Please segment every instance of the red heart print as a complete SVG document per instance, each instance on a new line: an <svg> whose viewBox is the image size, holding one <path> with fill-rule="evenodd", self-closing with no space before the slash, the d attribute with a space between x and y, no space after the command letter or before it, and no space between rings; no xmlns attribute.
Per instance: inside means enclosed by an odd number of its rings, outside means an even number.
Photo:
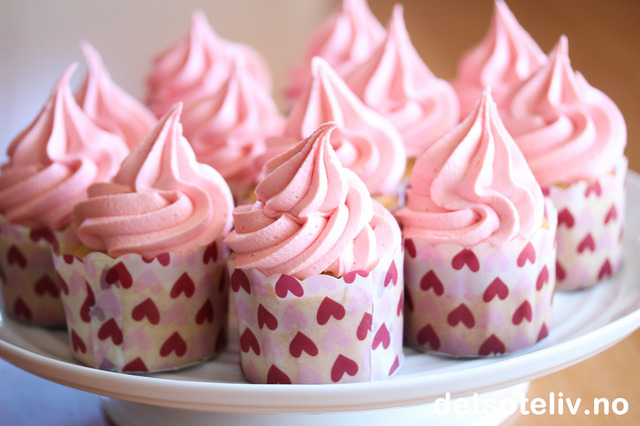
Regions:
<svg viewBox="0 0 640 426"><path fill-rule="evenodd" d="M267 384L292 384L291 380L288 375L274 365L272 365L269 370L267 376Z"/></svg>
<svg viewBox="0 0 640 426"><path fill-rule="evenodd" d="M543 187L541 188L543 195L543 196L548 197L550 195L550 191L549 187Z"/></svg>
<svg viewBox="0 0 640 426"><path fill-rule="evenodd" d="M30 232L30 239L34 242L38 242L41 238L53 245L56 240L55 236L52 231L46 228L40 228L38 229L32 229Z"/></svg>
<svg viewBox="0 0 640 426"><path fill-rule="evenodd" d="M109 269L105 277L106 284L112 285L119 282L122 287L123 288L127 289L131 287L133 282L130 274L127 268L122 262L118 262L118 263Z"/></svg>
<svg viewBox="0 0 640 426"><path fill-rule="evenodd" d="M394 287L397 283L398 275L397 267L396 269L395 261L392 261L389 269L386 274L384 282L384 286L387 287L389 283L393 283Z"/></svg>
<svg viewBox="0 0 640 426"><path fill-rule="evenodd" d="M496 277L491 283L485 290L483 294L483 301L487 303L490 302L496 295L501 300L505 300L509 293L509 289L499 277Z"/></svg>
<svg viewBox="0 0 640 426"><path fill-rule="evenodd" d="M425 291L427 291L432 288L436 295L441 296L444 292L444 287L442 283L437 276L433 270L430 270L423 276L420 282L420 288Z"/></svg>
<svg viewBox="0 0 640 426"><path fill-rule="evenodd" d="M122 370L124 372L146 372L149 370L143 360L139 357L136 358L125 365Z"/></svg>
<svg viewBox="0 0 640 426"><path fill-rule="evenodd" d="M304 293L303 289L299 281L295 278L289 275L282 274L276 283L275 288L276 295L281 298L285 298L289 292L298 297L302 297Z"/></svg>
<svg viewBox="0 0 640 426"><path fill-rule="evenodd" d="M332 316L338 320L342 320L345 315L345 309L343 305L328 297L325 297L321 303L317 311L317 321L319 325L325 325L329 320Z"/></svg>
<svg viewBox="0 0 640 426"><path fill-rule="evenodd" d="M200 325L206 321L212 324L214 316L214 310L213 305L210 299L206 299L202 306L198 311L196 315L196 323Z"/></svg>
<svg viewBox="0 0 640 426"><path fill-rule="evenodd" d="M369 272L365 270L355 270L357 271L353 271L349 272L343 276L344 281L348 284L349 284L353 283L358 275L359 275L366 278L368 276Z"/></svg>
<svg viewBox="0 0 640 426"><path fill-rule="evenodd" d="M178 332L174 332L162 345L160 349L160 355L163 357L168 357L173 351L178 357L182 357L186 353L187 349L187 344L182 337Z"/></svg>
<svg viewBox="0 0 640 426"><path fill-rule="evenodd" d="M74 259L77 257L71 254L63 254L63 258L64 262L70 265L73 263Z"/></svg>
<svg viewBox="0 0 640 426"><path fill-rule="evenodd" d="M478 259L475 254L471 249L465 248L453 257L452 262L452 267L457 270L461 270L465 265L473 272L477 272L479 269L479 263Z"/></svg>
<svg viewBox="0 0 640 426"><path fill-rule="evenodd" d="M168 266L170 263L170 254L168 253L162 253L152 258L150 258L142 257L142 260L146 263L150 263L154 261L152 260L158 260L159 263L163 266Z"/></svg>
<svg viewBox="0 0 640 426"><path fill-rule="evenodd" d="M392 376L397 369L398 369L400 364L399 362L399 358L400 357L396 356L388 374L388 376Z"/></svg>
<svg viewBox="0 0 640 426"><path fill-rule="evenodd" d="M611 277L613 272L612 271L612 267L608 259L607 259L602 265L598 274L598 280L602 280L607 277Z"/></svg>
<svg viewBox="0 0 640 426"><path fill-rule="evenodd" d="M482 344L479 349L478 354L482 356L487 356L493 353L497 355L505 352L506 350L504 343L492 333Z"/></svg>
<svg viewBox="0 0 640 426"><path fill-rule="evenodd" d="M527 242L527 243L519 255L517 261L517 265L522 268L526 264L527 260L532 264L536 262L536 253L534 248L531 242Z"/></svg>
<svg viewBox="0 0 640 426"><path fill-rule="evenodd" d="M74 352L79 352L86 353L87 351L86 345L82 339L80 337L75 331L76 330L71 330L71 339L72 347Z"/></svg>
<svg viewBox="0 0 640 426"><path fill-rule="evenodd" d="M474 327L475 323L475 319L472 313L467 306L463 302L460 305L450 312L447 319L448 324L454 327L461 322L468 328Z"/></svg>
<svg viewBox="0 0 640 426"><path fill-rule="evenodd" d="M312 356L318 356L318 349L314 342L309 337L302 333L303 332L298 331L296 335L292 340L289 346L289 351L291 355L295 358L299 358L303 351Z"/></svg>
<svg viewBox="0 0 640 426"><path fill-rule="evenodd" d="M57 279L58 285L62 292L66 295L70 294L69 293L69 288L67 284L63 278L62 278L58 272L56 272Z"/></svg>
<svg viewBox="0 0 640 426"><path fill-rule="evenodd" d="M211 262L215 262L218 258L218 248L216 242L214 241L213 243L208 246L205 250L203 254L203 264L208 264L211 260Z"/></svg>
<svg viewBox="0 0 640 426"><path fill-rule="evenodd" d="M148 298L136 305L132 311L132 316L133 320L140 322L146 317L152 325L157 325L160 321L160 314L158 309L152 298Z"/></svg>
<svg viewBox="0 0 640 426"><path fill-rule="evenodd" d="M563 225L567 227L567 228L571 228L575 225L575 220L573 216L570 211L566 208L563 209L563 210L558 213L558 226Z"/></svg>
<svg viewBox="0 0 640 426"><path fill-rule="evenodd" d="M548 336L548 331L547 327L545 323L543 323L541 328L538 334L537 338L537 342L541 341L543 339Z"/></svg>
<svg viewBox="0 0 640 426"><path fill-rule="evenodd" d="M564 269L561 264L557 261L556 262L556 279L559 281L561 281L565 279L566 277L566 273Z"/></svg>
<svg viewBox="0 0 640 426"><path fill-rule="evenodd" d="M605 217L604 222L605 225L609 223L611 221L616 221L618 217L617 212L617 210L615 204L611 206Z"/></svg>
<svg viewBox="0 0 640 426"><path fill-rule="evenodd" d="M389 332L385 324L383 323L376 333L373 339L372 346L373 351L381 344L385 350L389 347L391 341Z"/></svg>
<svg viewBox="0 0 640 426"><path fill-rule="evenodd" d="M341 380L345 373L351 376L355 376L358 371L358 366L356 362L349 358L341 354L336 358L331 371L331 379L335 384Z"/></svg>
<svg viewBox="0 0 640 426"><path fill-rule="evenodd" d="M593 238L590 233L579 243L578 248L578 253L581 253L588 249L592 252L596 251L595 250L595 244Z"/></svg>
<svg viewBox="0 0 640 426"><path fill-rule="evenodd" d="M537 278L536 283L536 290L541 290L545 284L547 284L549 280L549 273L547 268L545 264L542 269Z"/></svg>
<svg viewBox="0 0 640 426"><path fill-rule="evenodd" d="M530 323L532 319L532 309L530 304L526 299L515 311L512 317L512 322L514 325L518 325L525 319Z"/></svg>
<svg viewBox="0 0 640 426"><path fill-rule="evenodd" d="M404 243L405 249L410 257L412 258L416 258L417 251L414 243L412 239L408 238L406 238Z"/></svg>
<svg viewBox="0 0 640 426"><path fill-rule="evenodd" d="M98 332L98 338L101 340L106 340L110 338L112 339L113 344L118 345L122 344L123 340L123 335L121 330L113 317L101 326Z"/></svg>
<svg viewBox="0 0 640 426"><path fill-rule="evenodd" d="M95 297L90 285L85 280L85 285L87 290L87 294L83 303L80 309L80 316L83 321L87 323L91 321L90 310L95 304Z"/></svg>
<svg viewBox="0 0 640 426"><path fill-rule="evenodd" d="M17 318L22 317L28 321L33 317L32 313L30 309L27 305L22 298L18 297L15 301L13 305L13 313Z"/></svg>
<svg viewBox="0 0 640 426"><path fill-rule="evenodd" d="M11 245L7 253L7 260L9 265L17 264L20 268L24 269L27 265L27 261L23 253L15 245Z"/></svg>
<svg viewBox="0 0 640 426"><path fill-rule="evenodd" d="M55 282L47 275L43 275L35 284L34 288L37 295L43 296L45 293L49 293L53 297L59 297L59 291L57 286Z"/></svg>
<svg viewBox="0 0 640 426"><path fill-rule="evenodd" d="M403 298L404 300L403 294L405 293L401 293L399 299L399 300L396 311L397 315L397 316L401 316L403 312L403 305L404 307Z"/></svg>
<svg viewBox="0 0 640 426"><path fill-rule="evenodd" d="M243 271L239 269L235 269L231 276L231 283L232 291L237 293L240 288L244 289L247 294L251 294L251 290L250 283L247 276Z"/></svg>
<svg viewBox="0 0 640 426"><path fill-rule="evenodd" d="M278 322L275 316L270 312L261 304L259 304L257 315L258 323L259 328L262 329L265 324L269 330L274 330L278 327Z"/></svg>
<svg viewBox="0 0 640 426"><path fill-rule="evenodd" d="M419 344L423 346L428 343L433 350L438 350L440 347L440 341L438 335L430 324L428 324L418 331L417 340Z"/></svg>
<svg viewBox="0 0 640 426"><path fill-rule="evenodd" d="M365 312L359 324L357 329L356 336L358 340L363 341L367 337L368 333L372 328L372 314L368 312Z"/></svg>
<svg viewBox="0 0 640 426"><path fill-rule="evenodd" d="M195 292L195 285L193 281L190 277L187 272L184 272L176 281L173 286L170 293L170 298L174 299L178 298L182 293L188 298L192 297Z"/></svg>
<svg viewBox="0 0 640 426"><path fill-rule="evenodd" d="M602 190L599 182L597 181L588 185L585 191L585 197L589 197L590 193L594 193L598 196L601 196L602 192Z"/></svg>
<svg viewBox="0 0 640 426"><path fill-rule="evenodd" d="M243 352L248 353L251 348L256 355L260 355L260 347L257 338L249 328L246 328L240 338L240 347Z"/></svg>

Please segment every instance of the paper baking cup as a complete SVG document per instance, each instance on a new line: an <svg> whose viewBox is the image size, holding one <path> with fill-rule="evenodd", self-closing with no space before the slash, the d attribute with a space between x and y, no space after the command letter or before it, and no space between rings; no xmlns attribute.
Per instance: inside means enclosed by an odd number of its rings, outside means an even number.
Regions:
<svg viewBox="0 0 640 426"><path fill-rule="evenodd" d="M353 271L340 278L322 274L300 280L288 275L265 276L257 270L234 269L230 260L231 283L238 319L239 341L241 367L246 378L253 383L308 384L362 382L386 379L397 372L403 360L403 292L402 249L391 259L384 260L372 271Z"/></svg>
<svg viewBox="0 0 640 426"><path fill-rule="evenodd" d="M558 212L558 252L556 272L557 281L556 290L574 290L592 286L615 274L620 268L623 250L623 227L625 207L627 160L625 158L619 162L614 172L594 181L580 181L566 187L552 186L545 191L545 195L553 202Z"/></svg>
<svg viewBox="0 0 640 426"><path fill-rule="evenodd" d="M405 239L405 294L406 339L408 344L424 351L463 357L487 356L514 352L532 345L547 336L551 322L551 310L555 281L555 236L556 228L555 215L547 220L548 226L540 229L529 240L517 239L499 247L484 242L470 248L452 244L432 244L416 239ZM549 204L549 213L556 213Z"/></svg>
<svg viewBox="0 0 640 426"><path fill-rule="evenodd" d="M65 323L65 315L59 293L55 270L52 258L52 249L58 245L58 237L55 232L47 229L32 229L24 226L13 224L0 215L0 279L5 312L14 319L28 324L49 327L63 327Z"/></svg>
<svg viewBox="0 0 640 426"><path fill-rule="evenodd" d="M69 253L53 256L59 276L62 299L66 314L71 349L74 357L87 366L121 372L146 372L176 369L208 359L224 348L226 333L228 283L226 265L229 250L219 240L207 247L200 248L186 255L167 253L148 259L136 254L128 254L113 258L101 252L91 252L81 259Z"/></svg>

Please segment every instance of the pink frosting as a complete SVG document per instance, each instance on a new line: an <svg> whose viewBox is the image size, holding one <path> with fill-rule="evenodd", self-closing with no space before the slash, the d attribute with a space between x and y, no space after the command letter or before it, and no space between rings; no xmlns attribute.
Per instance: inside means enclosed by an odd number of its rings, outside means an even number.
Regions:
<svg viewBox="0 0 640 426"><path fill-rule="evenodd" d="M422 239L431 244L451 243L469 247L485 241L500 246L518 237L527 238L540 228L544 213L544 204L542 192L517 145L504 127L490 93L486 91L468 117L461 123L427 149L417 160L412 172L411 185L407 192L407 206L396 212L396 216L403 227L404 237Z"/></svg>
<svg viewBox="0 0 640 426"><path fill-rule="evenodd" d="M82 110L75 101L69 83L72 75L76 68L75 64L67 68L55 85L49 98L41 111L34 121L12 141L8 149L8 162L2 166L0 176L0 212L11 222L35 228L42 227L57 229L70 222L75 204L87 196L87 188L94 182L109 179L116 171L121 161L130 152L121 138L98 127Z"/></svg>
<svg viewBox="0 0 640 426"><path fill-rule="evenodd" d="M80 88L75 94L78 103L86 114L97 124L104 129L121 137L132 150L149 132L156 122L155 116L141 103L125 92L112 81L107 71L104 67L99 53L87 42L82 42L81 47L88 69L87 75Z"/></svg>
<svg viewBox="0 0 640 426"><path fill-rule="evenodd" d="M332 133L331 142L343 166L353 170L363 181L372 195L388 194L396 189L404 173L406 165L406 157L402 138L391 122L362 103L324 59L317 57L312 60L311 82L304 93L294 105L287 120L283 137L276 140L270 138L269 155L273 157L275 151L283 152L315 131L321 124L331 121L337 122L339 128Z"/></svg>
<svg viewBox="0 0 640 426"><path fill-rule="evenodd" d="M166 50L155 58L152 70L147 79L147 103L156 115L160 116L177 102L181 101L186 105L203 95L215 93L226 79L233 63L232 58L237 54L244 56L251 74L270 92L272 83L269 67L261 55L248 45L229 41L218 36L213 30L202 11L195 11L192 16L190 30L188 36Z"/></svg>
<svg viewBox="0 0 640 426"><path fill-rule="evenodd" d="M265 139L282 131L284 121L268 92L249 74L242 56L236 56L233 67L227 79L216 93L202 98L185 107L182 118L185 136L190 142L199 161L211 165L230 183L245 185L256 184L259 169L249 166L265 149Z"/></svg>
<svg viewBox="0 0 640 426"><path fill-rule="evenodd" d="M232 248L235 267L244 269L255 268L265 275L286 274L302 279L324 272L339 276L354 270L372 270L381 259L393 255L400 245L400 230L393 216L379 204L371 199L364 184L354 173L342 166L331 146L330 135L338 126L334 123L325 123L310 136L266 165L267 177L255 188L258 200L255 204L237 207L234 212L235 228L224 241Z"/></svg>
<svg viewBox="0 0 640 426"><path fill-rule="evenodd" d="M557 183L569 184L579 180L595 179L613 171L619 160L623 157L627 139L626 125L622 114L612 100L600 91L589 85L582 75L573 71L569 60L567 38L563 35L549 57L549 62L522 84L512 96L505 118L505 124L524 154L540 185L544 187Z"/></svg>
<svg viewBox="0 0 640 426"><path fill-rule="evenodd" d="M152 131L123 162L121 168L111 181L92 185L89 191L89 198L78 204L75 210L78 237L82 243L93 249L106 251L110 256L115 257L128 253L137 253L146 257L153 257L166 252L183 253L208 244L227 233L232 226L231 217L233 205L230 191L224 179L212 167L197 162L189 144L182 134L182 128L179 120L182 108L181 104L176 104L158 123Z"/></svg>
<svg viewBox="0 0 640 426"><path fill-rule="evenodd" d="M438 78L433 74L422 60L412 44L403 19L403 7L396 3L387 28L387 38L364 62L345 77L345 81L353 91L365 104L384 115L396 126L403 138L408 158L415 158L430 144L458 123L460 117L458 100L454 90L448 82Z"/></svg>
<svg viewBox="0 0 640 426"><path fill-rule="evenodd" d="M493 97L499 108L502 108L504 98L512 89L528 77L542 65L546 62L546 56L535 41L519 23L507 5L504 0L495 0L492 19L488 33L478 44L463 54L458 63L458 74L452 84L458 95L460 102L462 116L466 116L475 105L485 87L491 87Z"/></svg>
<svg viewBox="0 0 640 426"><path fill-rule="evenodd" d="M310 78L312 59L317 56L321 57L327 61L341 77L345 76L370 55L375 48L384 40L385 30L369 8L366 0L343 0L340 9L331 15L314 33L307 48L303 63L295 67L291 71L285 93L289 99L295 100L302 94Z"/></svg>

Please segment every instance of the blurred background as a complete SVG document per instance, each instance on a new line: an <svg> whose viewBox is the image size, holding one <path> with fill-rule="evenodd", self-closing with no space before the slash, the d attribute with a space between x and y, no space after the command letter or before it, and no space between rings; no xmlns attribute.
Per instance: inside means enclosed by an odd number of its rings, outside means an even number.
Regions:
<svg viewBox="0 0 640 426"><path fill-rule="evenodd" d="M281 95L287 70L301 58L311 33L339 4L340 0L187 0L60 0L52 1L30 0L0 0L0 155L12 138L34 118L46 99L55 80L72 61L82 64L74 81L78 82L84 72L78 42L84 38L96 47L115 82L140 100L144 95L144 80L154 56L186 35L192 10L198 8L204 11L215 31L224 38L247 43L258 49L270 64L275 79L274 98L282 105ZM562 34L567 34L573 68L582 72L591 84L608 94L619 106L626 118L629 129L628 153L631 158L631 168L640 171L640 149L635 142L640 136L640 71L640 1L636 0L508 0L508 5L524 28L531 34L545 52L549 52ZM455 76L458 57L483 37L488 28L493 6L492 0L403 0L405 19L412 41L427 65L437 76L448 79ZM382 23L386 24L395 0L369 0L370 8Z"/></svg>

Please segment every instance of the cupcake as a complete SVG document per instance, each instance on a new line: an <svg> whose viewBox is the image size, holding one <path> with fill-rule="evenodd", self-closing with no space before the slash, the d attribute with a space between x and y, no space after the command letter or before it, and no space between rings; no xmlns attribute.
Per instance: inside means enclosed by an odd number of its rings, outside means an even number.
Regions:
<svg viewBox="0 0 640 426"><path fill-rule="evenodd" d="M344 77L345 82L358 97L369 107L380 113L392 122L402 136L410 169L415 158L429 145L458 123L460 117L457 97L449 82L436 77L422 60L412 44L403 19L403 7L397 3L387 26L387 36L365 61Z"/></svg>
<svg viewBox="0 0 640 426"><path fill-rule="evenodd" d="M555 279L555 255L556 215L552 205L544 200L542 192L517 146L502 124L490 92L486 91L469 116L460 124L426 149L416 161L407 195L407 206L395 212L405 238L406 336L408 344L422 350L461 357L484 356L514 352L534 344L548 334L551 321L551 308Z"/></svg>
<svg viewBox="0 0 640 426"><path fill-rule="evenodd" d="M147 92L146 103L158 118L177 102L183 102L186 107L193 101L204 95L209 95L216 92L227 78L233 64L232 57L239 54L245 58L249 71L269 93L272 86L271 73L266 62L260 54L248 45L233 42L222 38L215 33L203 12L198 10L192 14L190 30L188 36L158 55L154 60L152 69L147 78Z"/></svg>
<svg viewBox="0 0 640 426"><path fill-rule="evenodd" d="M60 232L69 225L75 204L87 197L87 189L92 183L110 178L128 152L125 142L116 135L102 130L82 111L75 101L69 83L76 66L72 65L64 72L55 85L49 98L35 120L11 142L7 152L8 160L0 169L0 278L6 313L16 319L31 324L50 327L65 326L65 318L57 284L55 270L51 257L51 250L57 246Z"/></svg>
<svg viewBox="0 0 640 426"><path fill-rule="evenodd" d="M127 157L111 181L91 185L88 199L76 205L74 223L54 259L59 276L72 353L79 362L91 367L121 372L146 372L174 369L196 363L211 357L223 348L225 336L227 289L226 270L227 249L221 240L231 228L232 200L230 190L220 175L211 167L197 162L189 144L182 135L180 121L181 105L177 104L161 119L153 130Z"/></svg>
<svg viewBox="0 0 640 426"><path fill-rule="evenodd" d="M569 290L589 287L616 273L620 268L623 248L622 234L625 206L625 181L628 161L624 155L627 137L625 120L619 109L609 97L589 84L581 74L573 71L569 60L567 38L563 35L549 56L549 61L514 91L504 112L505 124L522 151L536 179L558 211L558 235L557 290Z"/></svg>
<svg viewBox="0 0 640 426"><path fill-rule="evenodd" d="M224 177L231 189L237 204L242 204L248 201L258 180L259 168L253 167L254 160L265 151L266 139L282 132L284 121L274 101L266 90L251 75L242 56L235 55L230 73L217 92L202 97L185 106L182 116L185 136L190 143L199 162L211 165Z"/></svg>
<svg viewBox="0 0 640 426"><path fill-rule="evenodd" d="M493 98L501 111L505 98L512 89L517 86L546 62L546 56L536 42L520 24L508 7L504 0L495 0L492 18L489 30L483 39L477 44L464 53L458 62L456 78L452 81L452 85L458 95L462 117L467 116L474 106L486 87L491 87Z"/></svg>
<svg viewBox="0 0 640 426"><path fill-rule="evenodd" d="M87 66L87 74L81 86L75 94L76 100L85 113L99 126L105 130L121 137L127 144L130 149L134 148L150 131L156 122L155 116L141 103L125 92L112 81L107 71L104 67L99 53L87 42L82 42L81 47Z"/></svg>
<svg viewBox="0 0 640 426"><path fill-rule="evenodd" d="M306 49L303 61L290 70L285 91L285 97L293 103L301 96L310 80L313 57L322 57L342 78L349 73L371 54L374 49L384 40L385 30L369 8L366 0L343 0L339 9L330 16L313 34Z"/></svg>
<svg viewBox="0 0 640 426"><path fill-rule="evenodd" d="M339 125L331 134L331 143L342 165L356 173L365 184L370 194L376 197L387 207L398 204L398 198L401 192L398 188L405 171L406 161L405 151L402 139L395 127L389 120L365 105L355 96L339 76L323 58L315 57L312 62L311 73L311 82L295 104L288 116L282 136L267 139L267 152L261 159L274 156L289 149L314 131L322 124L331 121Z"/></svg>
<svg viewBox="0 0 640 426"><path fill-rule="evenodd" d="M338 383L380 380L395 374L402 361L403 293L402 256L400 230L392 215L378 203L372 200L363 182L351 171L342 167L331 145L330 138L337 125L330 122L322 125L311 135L286 152L266 164L266 177L256 187L257 202L253 205L238 206L234 211L234 229L225 240L232 251L230 262L231 282L238 320L241 367L246 378L255 383Z"/></svg>

